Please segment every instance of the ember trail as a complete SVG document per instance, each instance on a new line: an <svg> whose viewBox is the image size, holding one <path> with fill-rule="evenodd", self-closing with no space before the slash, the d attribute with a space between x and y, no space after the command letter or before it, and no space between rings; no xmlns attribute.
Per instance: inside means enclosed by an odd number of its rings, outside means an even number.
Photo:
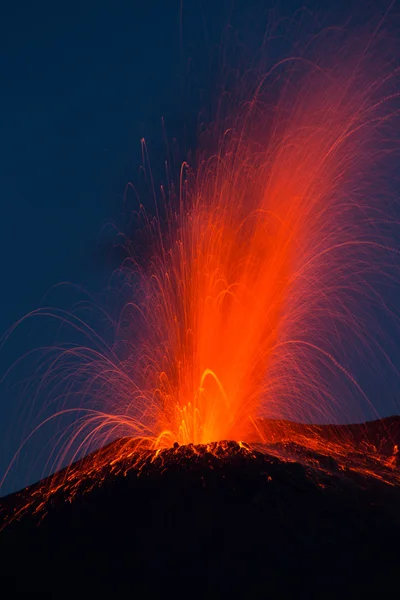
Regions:
<svg viewBox="0 0 400 600"><path fill-rule="evenodd" d="M355 351L383 354L373 321L374 310L385 310L384 300L372 284L376 274L385 281L388 265L397 263L398 249L382 223L394 222L389 194L382 203L389 134L393 131L398 95L391 66L372 56L370 37L356 52L357 44L340 45L340 54L321 59L295 56L271 67L255 83L248 75L247 97L221 94L216 122L208 129L193 165L182 163L178 185L161 188L156 218L151 218L140 205L140 242L127 244L128 254L114 278L130 295L116 323L114 345L99 342L91 330L88 335L97 342L96 349L78 346L56 353L40 385L64 400L74 395L77 419L58 440L57 465L68 463L91 449L128 436L153 451L188 444L206 444L227 440L269 444L273 440L263 419L308 423L362 422L375 409L349 366L348 356ZM342 437L328 447L342 461L350 453ZM327 446L317 436L301 435L301 443L315 451ZM85 327L71 314L61 317L75 327ZM385 469L396 455L393 444L385 459ZM299 435L287 426L286 438L299 441ZM80 391L70 384L72 378L83 382ZM73 411L60 409L52 419ZM147 147L142 141L146 167ZM358 455L356 470L361 469Z"/></svg>

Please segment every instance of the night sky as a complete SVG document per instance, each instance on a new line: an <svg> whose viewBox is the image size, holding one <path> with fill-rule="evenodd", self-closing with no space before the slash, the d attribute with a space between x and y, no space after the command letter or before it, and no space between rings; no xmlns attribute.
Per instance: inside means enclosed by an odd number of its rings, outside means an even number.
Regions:
<svg viewBox="0 0 400 600"><path fill-rule="evenodd" d="M112 268L104 259L107 254L101 232L105 223L120 218L125 185L137 176L141 161L140 139L145 136L150 154L159 160L163 150L161 118L165 120L168 137L178 137L183 152L194 144L197 115L211 92L211 82L207 77L211 54L228 22L249 19L250 2L184 0L182 10L180 0L108 2L30 2L18 1L2 5L0 12L0 132L0 196L1 200L0 243L1 269L0 334L6 332L15 321L42 304L45 296L58 282L72 282L95 294L103 288ZM28 398L22 399L8 379L0 386L0 477L6 468L29 426L20 402L27 406ZM44 464L21 460L21 468L15 468L1 491L2 495L40 477ZM9 339L0 351L0 375L26 350L25 339L29 328ZM304 3L280 2L279 9L289 14ZM250 3L264 18L270 4L258 1ZM392 413L391 401L381 412ZM251 44L254 40L245 36L244 42Z"/></svg>

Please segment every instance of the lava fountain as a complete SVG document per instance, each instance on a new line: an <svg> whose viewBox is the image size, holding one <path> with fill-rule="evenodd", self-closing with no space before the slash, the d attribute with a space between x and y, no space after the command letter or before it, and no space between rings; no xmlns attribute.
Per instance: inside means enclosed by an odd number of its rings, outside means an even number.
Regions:
<svg viewBox="0 0 400 600"><path fill-rule="evenodd" d="M360 397L359 418L370 401L340 356L343 345L373 344L369 322L372 305L380 300L371 288L372 273L378 272L384 277L385 264L397 261L397 250L385 240L380 224L389 218L384 204L373 199L376 182L371 182L371 171L382 186L377 167L385 151L382 134L395 111L393 90L388 96L383 91L392 77L373 80L365 75L367 59L349 61L345 67L320 68L317 64L293 66L295 59L276 66L264 76L249 101L234 109L235 117L219 121L220 133L213 131L215 151L200 157L195 170L183 164L178 196L165 202L166 229L156 219L149 227L153 251L144 273L139 272L143 296L136 309L142 315L144 327L140 342L139 372L133 379L139 383L142 408L138 422L148 421L157 446L229 440L253 440L260 436L256 420L260 417L331 421L349 414L346 391L330 387L329 372ZM124 418L140 406L131 396L121 406Z"/></svg>
<svg viewBox="0 0 400 600"><path fill-rule="evenodd" d="M115 342L109 346L87 327L93 347L73 346L46 356L47 366L39 385L65 404L51 419L72 411L77 418L58 440L58 465L121 436L138 439L157 450L184 443L205 444L222 440L265 441L267 433L259 418L312 422L360 421L371 408L369 399L352 371L348 356L353 352L383 354L373 317L375 310L386 310L385 300L373 281L393 278L399 254L386 225L395 223L384 167L392 161L394 121L397 114L396 72L391 65L375 59L372 50L376 32L357 50L344 45L333 61L311 60L306 56L292 56L270 67L255 84L250 73L241 78L245 99L233 93L221 93L215 124L208 128L193 166L183 162L178 184L161 187L154 219L140 206L139 242L126 244L130 253L114 276L129 298L118 319L111 321L115 330ZM60 318L82 331L86 325L75 315L59 314ZM71 410L71 395L79 408ZM148 151L143 140L144 158Z"/></svg>

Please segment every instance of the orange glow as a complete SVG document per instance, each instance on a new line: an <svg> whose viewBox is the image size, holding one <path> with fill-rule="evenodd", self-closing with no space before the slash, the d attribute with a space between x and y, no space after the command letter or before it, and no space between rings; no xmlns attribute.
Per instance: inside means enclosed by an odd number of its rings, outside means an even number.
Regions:
<svg viewBox="0 0 400 600"><path fill-rule="evenodd" d="M153 223L156 245L149 270L144 277L145 300L140 307L146 317L144 383L154 382L146 394L156 403L152 431L156 433L156 445L203 443L228 439L253 441L259 437L255 423L258 416L299 420L330 420L350 413L345 399L336 397L343 391L329 389L322 370L332 371L361 397L364 406L356 416L361 419L369 400L337 354L337 347L345 341L369 344L364 311L368 306L368 270L379 269L379 256L391 252L371 229L374 208L363 180L371 166L370 159L379 148L379 126L389 118L391 97L380 97L381 89L348 66L346 71L309 68L299 77L287 74L275 105L268 105L270 79L266 77L249 102L238 108L234 119L218 138L215 151L209 158L201 158L195 172L183 165L178 206L166 205L168 232Z"/></svg>

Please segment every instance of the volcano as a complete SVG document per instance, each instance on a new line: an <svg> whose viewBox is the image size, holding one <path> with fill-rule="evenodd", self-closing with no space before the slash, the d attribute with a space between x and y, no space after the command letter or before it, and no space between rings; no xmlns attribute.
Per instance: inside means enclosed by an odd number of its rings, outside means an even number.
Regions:
<svg viewBox="0 0 400 600"><path fill-rule="evenodd" d="M228 441L205 445L175 446L164 451L140 448L131 440L117 440L51 477L2 499L1 568L4 585L8 584L11 595L29 597L39 591L42 598L119 597L126 594L154 597L182 595L186 597L303 597L315 594L324 597L362 597L367 594L383 595L396 588L399 556L398 543L400 529L397 445L400 441L400 417L349 426L316 426L291 424L283 421L263 421L260 426L269 442L250 444ZM332 444L347 451L332 453Z"/></svg>

